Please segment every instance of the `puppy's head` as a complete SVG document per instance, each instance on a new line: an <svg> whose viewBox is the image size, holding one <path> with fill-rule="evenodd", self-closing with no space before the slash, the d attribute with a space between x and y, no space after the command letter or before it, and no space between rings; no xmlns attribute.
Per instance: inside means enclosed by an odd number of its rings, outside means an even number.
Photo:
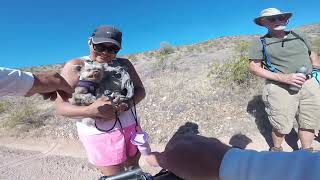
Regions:
<svg viewBox="0 0 320 180"><path fill-rule="evenodd" d="M98 83L101 81L104 75L105 68L104 66L106 65L94 62L89 62L91 63L85 62L84 66L80 66L80 65L75 66L75 69L79 72L80 76L80 80L84 80Z"/></svg>

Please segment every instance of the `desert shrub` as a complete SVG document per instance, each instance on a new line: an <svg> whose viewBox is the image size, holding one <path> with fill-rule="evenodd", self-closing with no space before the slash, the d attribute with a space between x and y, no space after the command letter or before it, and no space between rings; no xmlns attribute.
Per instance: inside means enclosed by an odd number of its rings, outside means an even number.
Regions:
<svg viewBox="0 0 320 180"><path fill-rule="evenodd" d="M181 59L181 55L178 55L178 56L171 60L169 65L169 69L174 72L178 70L177 62Z"/></svg>
<svg viewBox="0 0 320 180"><path fill-rule="evenodd" d="M248 69L248 61L247 57L242 57L233 60L229 60L223 63L219 63L219 62L215 60L209 67L210 68L209 70L208 77L213 77L213 76L219 80L221 82L225 84L235 83L239 85L242 84L248 84L253 77L252 76Z"/></svg>
<svg viewBox="0 0 320 180"><path fill-rule="evenodd" d="M134 55L128 55L128 59L132 62L136 62L137 61L137 57Z"/></svg>
<svg viewBox="0 0 320 180"><path fill-rule="evenodd" d="M240 58L241 57L247 56L248 52L249 42L241 40L240 43L239 41L235 47L235 51L239 53L240 54Z"/></svg>
<svg viewBox="0 0 320 180"><path fill-rule="evenodd" d="M244 41L240 41L235 48L235 50L239 53L239 57L236 57L223 63L220 63L220 62L216 60L209 66L209 70L208 77L214 77L218 79L221 83L228 84L244 85L247 86L249 85L251 81L255 79L255 76L250 73L248 67L248 63L249 61L247 56L248 48L248 42Z"/></svg>
<svg viewBox="0 0 320 180"><path fill-rule="evenodd" d="M10 104L8 101L3 101L3 99L0 103L0 113L5 112L8 108Z"/></svg>
<svg viewBox="0 0 320 180"><path fill-rule="evenodd" d="M154 68L158 70L165 70L167 67L167 61L168 57L165 55L162 55L158 56L154 64Z"/></svg>
<svg viewBox="0 0 320 180"><path fill-rule="evenodd" d="M162 55L167 55L172 53L175 52L175 48L173 46L166 42L161 42L160 45L159 54Z"/></svg>
<svg viewBox="0 0 320 180"><path fill-rule="evenodd" d="M19 107L15 108L10 111L5 119L2 123L2 127L5 128L21 128L25 130L29 130L31 128L35 128L39 127L43 125L43 123L42 119L38 116L37 112L38 112L37 108L32 104L31 104L25 103L27 104L20 104Z"/></svg>

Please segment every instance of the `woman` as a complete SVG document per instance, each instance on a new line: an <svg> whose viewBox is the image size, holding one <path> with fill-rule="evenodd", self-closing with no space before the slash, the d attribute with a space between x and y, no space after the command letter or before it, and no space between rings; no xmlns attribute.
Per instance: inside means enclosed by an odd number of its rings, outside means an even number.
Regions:
<svg viewBox="0 0 320 180"><path fill-rule="evenodd" d="M89 56L74 59L66 63L62 71L62 75L74 89L79 81L79 72L75 71L73 67L80 66L84 66L84 61L92 61L98 63L106 63L111 66L120 66L126 68L134 85L134 95L132 101L120 102L115 109L108 98L104 97L99 98L95 102L88 106L78 106L72 105L68 102L59 98L56 101L56 110L58 114L77 119L77 128L80 139L86 149L89 161L94 165L100 169L103 174L107 176L112 175L124 170L125 163L129 166L138 166L138 162L140 155L136 147L130 143L130 135L139 128L135 113L131 109L134 105L139 103L145 96L145 90L141 81L134 67L128 59L119 58L115 57L121 48L122 34L119 30L112 26L99 26L93 33L88 42L90 52ZM97 126L90 126L81 120L87 118L94 118Z"/></svg>

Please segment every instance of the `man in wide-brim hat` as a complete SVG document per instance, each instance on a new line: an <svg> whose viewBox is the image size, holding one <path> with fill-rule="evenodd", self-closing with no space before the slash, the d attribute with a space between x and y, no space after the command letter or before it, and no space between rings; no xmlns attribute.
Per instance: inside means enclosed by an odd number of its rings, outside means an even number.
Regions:
<svg viewBox="0 0 320 180"><path fill-rule="evenodd" d="M272 135L273 145L269 150L276 151L283 151L282 143L286 134L290 133L293 127L294 118L297 120L299 130L298 134L301 142L301 148L312 151L312 142L314 138L314 130L319 129L320 105L320 90L319 86L320 80L316 78L318 73L319 66L318 57L315 52L311 51L311 46L305 35L301 33L293 31L284 31L289 19L293 14L289 12L282 12L275 8L268 8L261 11L260 16L253 20L258 25L267 28L268 32L267 34L253 41L249 50L249 55L250 63L249 68L252 73L267 80L263 91L262 98L265 104L269 120L272 126ZM303 73L296 73L302 69L306 71Z"/></svg>

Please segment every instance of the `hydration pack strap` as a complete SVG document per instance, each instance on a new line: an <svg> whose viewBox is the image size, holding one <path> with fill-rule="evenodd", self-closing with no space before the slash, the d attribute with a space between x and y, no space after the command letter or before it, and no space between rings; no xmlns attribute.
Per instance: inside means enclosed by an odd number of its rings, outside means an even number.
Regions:
<svg viewBox="0 0 320 180"><path fill-rule="evenodd" d="M262 49L263 47L262 52L263 50L264 61L262 63L269 71L277 73L278 72L280 72L277 68L273 66L270 60L270 58L267 53L267 48L266 39L263 37L261 37L260 40L262 44Z"/></svg>

